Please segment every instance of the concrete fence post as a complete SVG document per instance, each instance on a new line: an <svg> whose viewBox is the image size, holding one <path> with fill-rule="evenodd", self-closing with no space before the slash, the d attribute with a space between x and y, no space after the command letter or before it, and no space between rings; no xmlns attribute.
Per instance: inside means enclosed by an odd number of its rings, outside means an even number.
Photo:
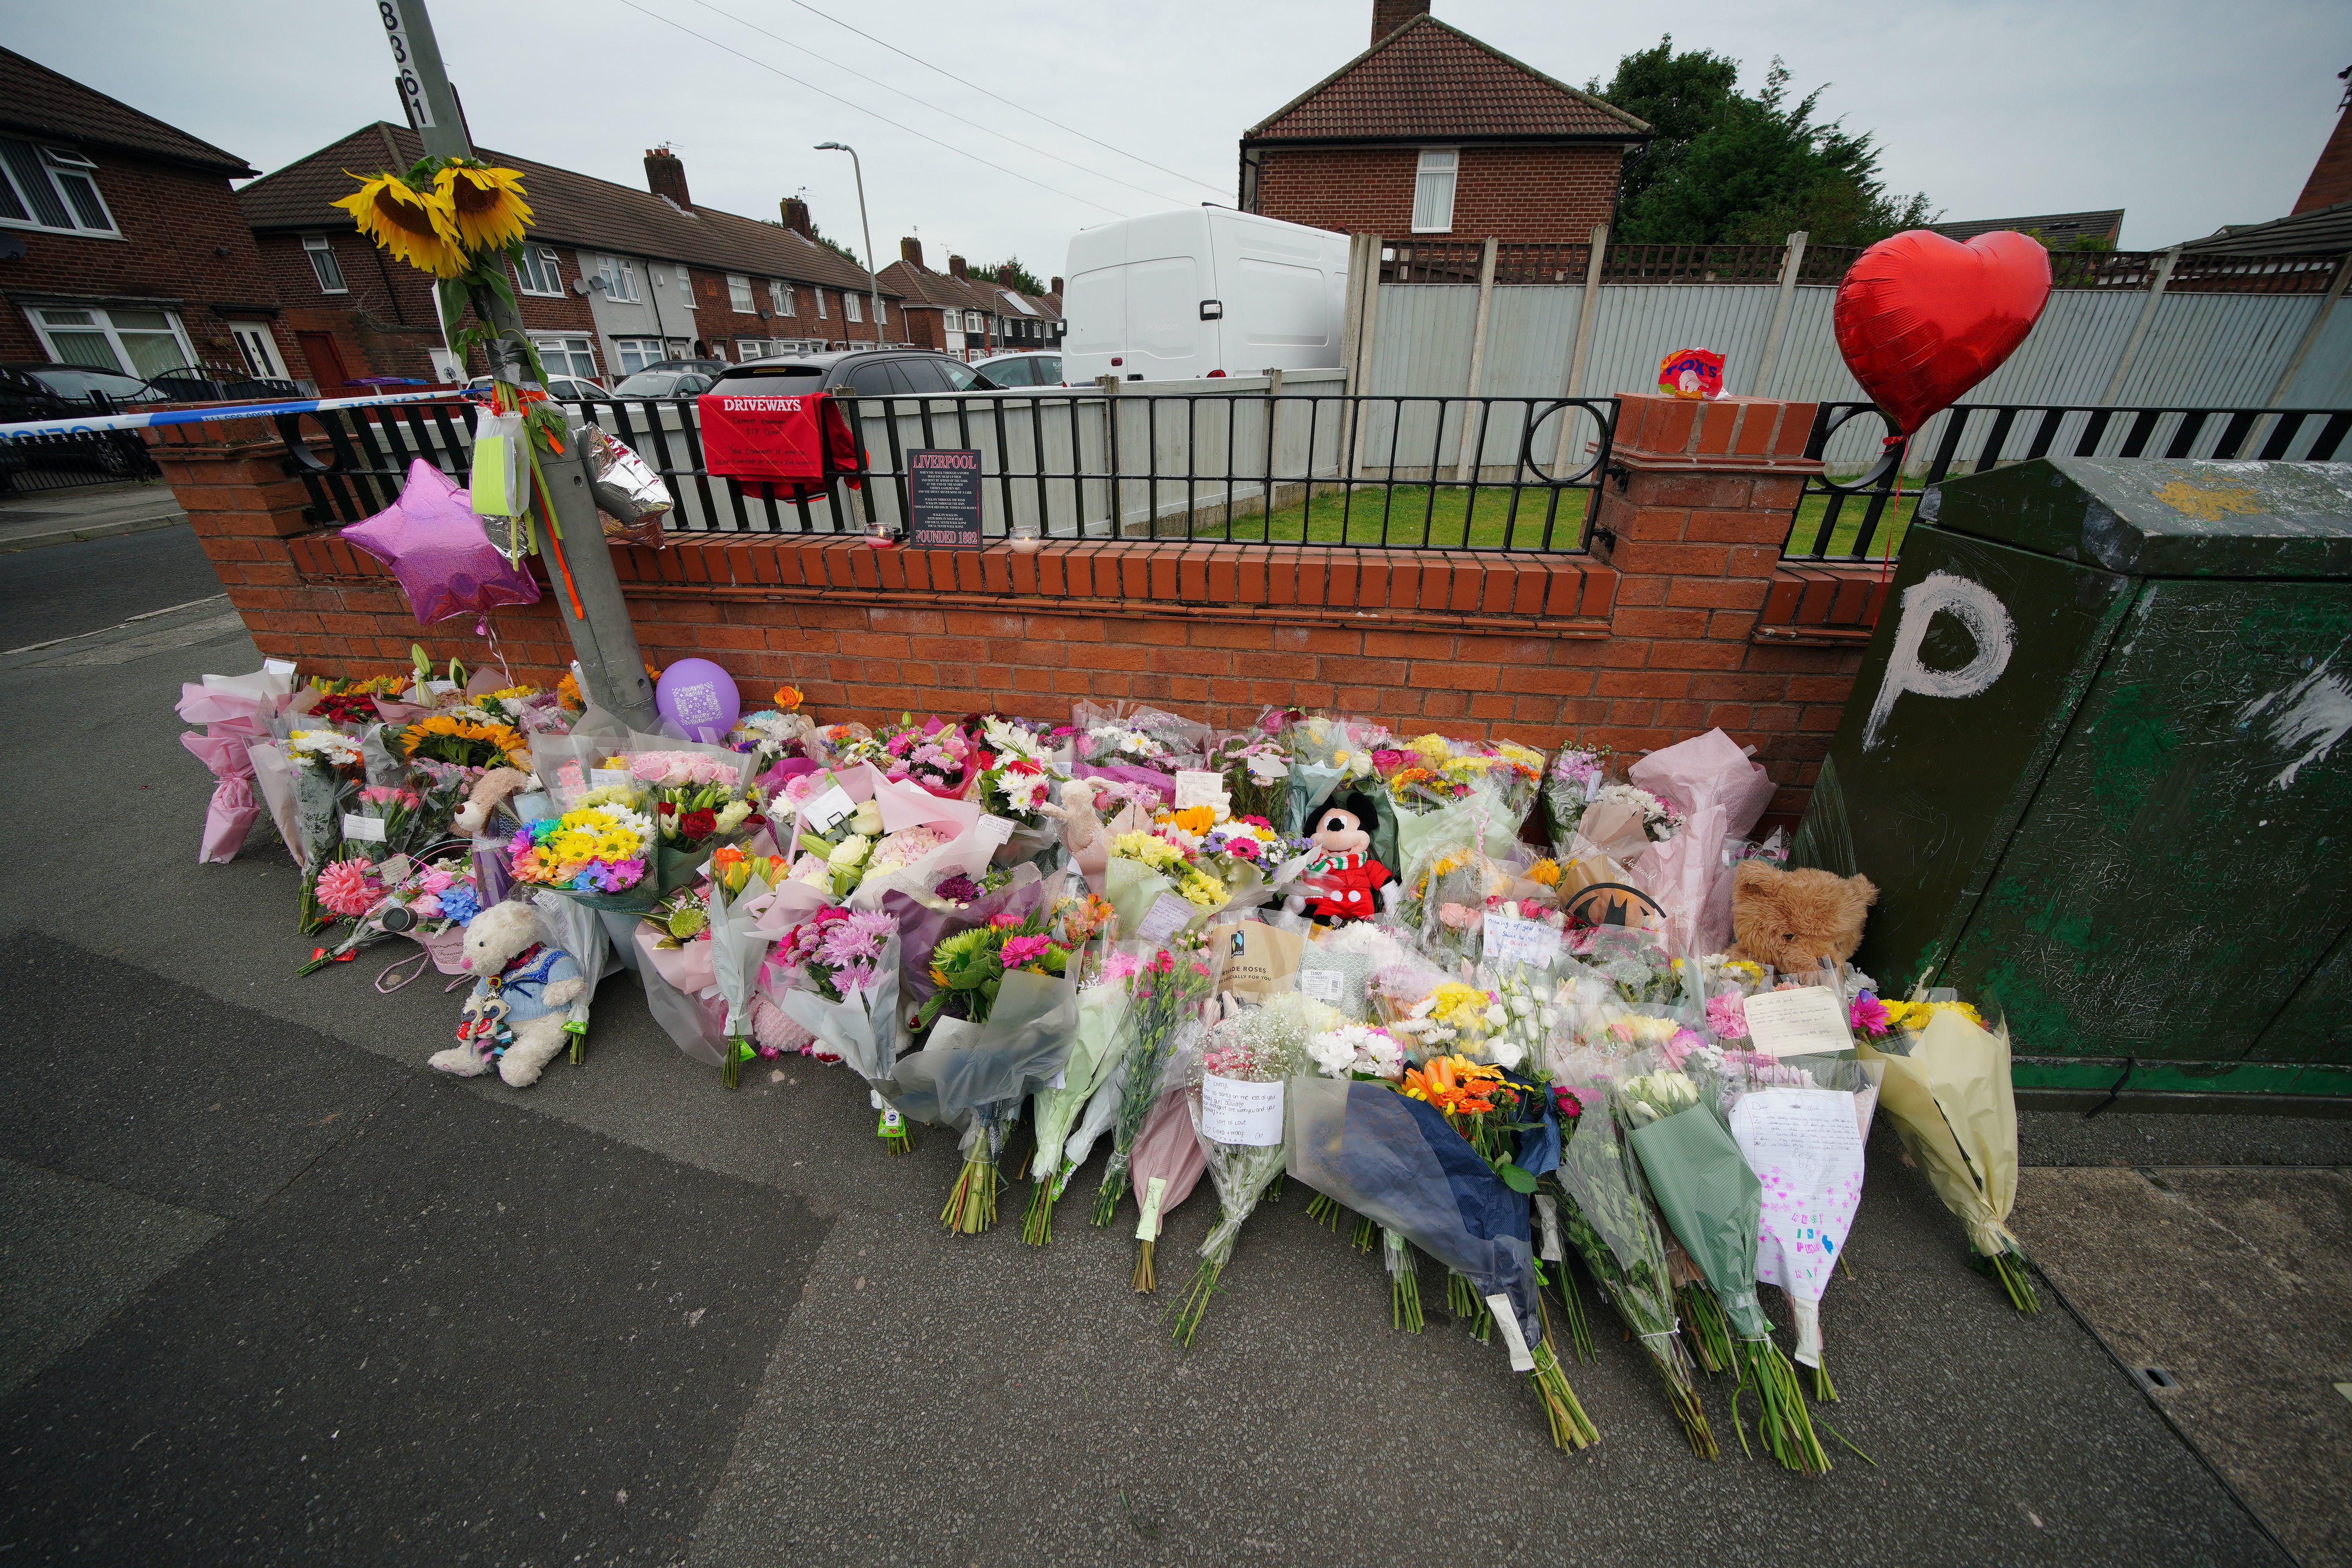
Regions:
<svg viewBox="0 0 2352 1568"><path fill-rule="evenodd" d="M1478 289L1465 393L1465 396L1475 399L1479 396L1483 381L1499 242L1490 236L1483 244L1478 280ZM1457 480L1474 475L1481 456L1477 448L1484 442L1484 422L1476 406L1466 404L1463 406L1459 452L1455 471Z"/></svg>
<svg viewBox="0 0 2352 1568"><path fill-rule="evenodd" d="M1769 396L1771 392L1770 383L1792 310L1794 291L1809 239L1809 231L1797 231L1788 235L1782 269L1773 313L1750 389L1751 395Z"/></svg>
<svg viewBox="0 0 2352 1568"><path fill-rule="evenodd" d="M2129 372L2156 316L2182 248L2177 245L2164 252L2157 266L2149 291L2131 333L2099 401L2099 406L2113 406L2120 396Z"/></svg>

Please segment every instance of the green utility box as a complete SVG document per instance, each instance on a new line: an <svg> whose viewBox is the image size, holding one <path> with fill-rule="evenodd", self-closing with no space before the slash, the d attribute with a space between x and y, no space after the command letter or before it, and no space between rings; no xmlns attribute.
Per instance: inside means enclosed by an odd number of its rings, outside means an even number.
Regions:
<svg viewBox="0 0 2352 1568"><path fill-rule="evenodd" d="M1923 978L1998 1004L2009 1021L2020 1088L2105 1093L2333 1097L2352 1107L2352 465L2052 458L1947 481L1923 503L1796 843L1793 863L1867 874L1882 889L1855 962L1899 997Z"/></svg>

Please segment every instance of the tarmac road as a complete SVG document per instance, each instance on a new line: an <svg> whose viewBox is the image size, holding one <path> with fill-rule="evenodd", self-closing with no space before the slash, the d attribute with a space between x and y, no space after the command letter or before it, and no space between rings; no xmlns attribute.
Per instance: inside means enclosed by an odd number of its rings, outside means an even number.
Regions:
<svg viewBox="0 0 2352 1568"><path fill-rule="evenodd" d="M1806 1482L1740 1454L1725 1380L1707 1391L1725 1459L1697 1464L1605 1310L1592 1305L1601 1356L1569 1374L1604 1440L1583 1457L1556 1454L1521 1380L1433 1309L1424 1336L1391 1332L1385 1274L1305 1217L1303 1192L1253 1217L1194 1351L1173 1349L1162 1316L1211 1215L1206 1187L1171 1218L1156 1299L1130 1293L1131 1225L1088 1226L1083 1178L1043 1254L1018 1242L1019 1185L994 1233L955 1240L936 1219L956 1166L951 1139L926 1131L910 1159L881 1156L861 1089L837 1068L752 1068L731 1095L657 1032L627 980L606 981L584 1067L558 1061L531 1090L440 1079L422 1064L449 1037L457 1005L430 980L380 996L370 982L404 944L299 980L291 862L262 837L228 867L193 863L210 778L179 746L171 709L180 681L258 665L242 630L207 606L0 662L0 731L13 738L5 801L19 827L0 941L0 1561L44 1563L1827 1563L2263 1564L2287 1561L2065 1311L2022 1318L1962 1262L1960 1231L1881 1131L1851 1255L1822 1314L1843 1400L1826 1416L1874 1466L1833 1444L1834 1473ZM2116 1116L2097 1132L2160 1164L2166 1119Z"/></svg>
<svg viewBox="0 0 2352 1568"><path fill-rule="evenodd" d="M222 588L194 532L185 525L13 552L0 537L0 647L11 648L102 629L147 613L221 595Z"/></svg>

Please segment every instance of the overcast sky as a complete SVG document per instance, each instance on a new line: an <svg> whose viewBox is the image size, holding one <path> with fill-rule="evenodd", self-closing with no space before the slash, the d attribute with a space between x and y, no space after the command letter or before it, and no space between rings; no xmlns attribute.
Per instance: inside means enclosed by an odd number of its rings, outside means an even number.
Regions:
<svg viewBox="0 0 2352 1568"><path fill-rule="evenodd" d="M859 148L877 246L888 259L902 234L920 234L935 267L950 249L981 262L1017 253L1041 278L1060 272L1071 232L1114 216L1234 197L1237 135L1366 46L1371 0L441 0L435 7L442 50L482 144L642 187L644 150L666 140L685 162L696 202L773 217L779 197L805 190L820 228L862 250L849 160L810 145L838 139ZM1546 72L1580 85L1659 36L1738 58L1751 90L1779 53L1801 90L1827 82L1823 109L1877 136L1891 186L1923 191L1952 220L2124 206L2126 248L2151 247L2287 213L2336 119L2337 71L2352 62L2352 6L2336 0L1660 0L1641 6L1517 0L1436 0L1439 17ZM376 118L400 119L373 0L208 0L204 5L99 0L45 6L6 0L8 46L272 171ZM927 68L928 63L1003 96L1020 110ZM907 53L897 54L834 23L835 15Z"/></svg>

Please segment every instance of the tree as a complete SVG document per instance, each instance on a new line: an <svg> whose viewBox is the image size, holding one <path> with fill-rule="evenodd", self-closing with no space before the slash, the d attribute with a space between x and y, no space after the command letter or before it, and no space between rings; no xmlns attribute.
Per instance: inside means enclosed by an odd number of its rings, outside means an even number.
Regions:
<svg viewBox="0 0 2352 1568"><path fill-rule="evenodd" d="M1012 288L1020 292L1031 295L1044 295L1047 291L1045 283L1027 270L1016 255L1009 257L1003 264L968 267L968 276L975 279L995 282L1001 268L1010 268L1013 275Z"/></svg>
<svg viewBox="0 0 2352 1568"><path fill-rule="evenodd" d="M865 269L866 262L847 247L825 237L812 219L808 226L807 237L819 246L827 249L861 270ZM770 226L782 227L786 226L778 219L760 219Z"/></svg>
<svg viewBox="0 0 2352 1568"><path fill-rule="evenodd" d="M1614 81L1597 94L1651 122L1658 133L1644 152L1628 160L1619 212L1617 237L1634 243L1771 243L1800 228L1820 245L1866 245L1903 228L1921 226L1933 216L1924 194L1898 199L1885 191L1872 135L1847 132L1841 121L1818 122L1813 117L1822 88L1789 103L1789 68L1776 56L1762 91L1751 98L1736 89L1738 62L1706 52L1674 53L1670 35L1653 48L1623 57Z"/></svg>

